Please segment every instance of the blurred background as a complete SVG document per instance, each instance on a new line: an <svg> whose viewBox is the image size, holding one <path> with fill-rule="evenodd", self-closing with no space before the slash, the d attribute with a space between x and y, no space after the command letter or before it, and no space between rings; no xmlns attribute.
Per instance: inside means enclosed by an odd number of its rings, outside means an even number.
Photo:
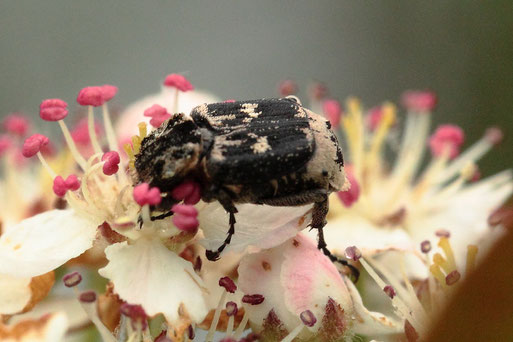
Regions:
<svg viewBox="0 0 513 342"><path fill-rule="evenodd" d="M461 125L467 133L467 145L478 138L487 126L499 125L507 135L513 133L513 22L513 1L393 1L386 2L364 1L173 1L169 0L137 1L1 0L0 5L0 117L17 110L37 118L38 103L44 98L60 97L72 104L81 87L109 83L120 87L116 105L123 107L145 95L157 92L165 75L172 72L184 73L197 88L209 90L222 98L250 99L276 95L276 86L279 81L290 78L298 82L304 96L307 85L314 80L324 81L333 96L343 101L348 95L357 95L369 108L385 100L397 101L402 91L409 89L432 89L439 94L439 105L435 117L437 123L455 122ZM506 139L500 147L480 163L483 175L512 166L513 152L510 139ZM45 131L52 125L41 123Z"/></svg>

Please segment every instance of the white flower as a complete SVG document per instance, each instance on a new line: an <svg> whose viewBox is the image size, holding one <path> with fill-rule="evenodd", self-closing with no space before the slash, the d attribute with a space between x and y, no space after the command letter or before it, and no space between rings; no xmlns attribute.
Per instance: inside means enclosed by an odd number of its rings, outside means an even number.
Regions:
<svg viewBox="0 0 513 342"><path fill-rule="evenodd" d="M86 160L77 150L61 117L59 121L71 153L82 172L64 178L57 175L34 146L34 142L45 142L41 137L27 139L24 148L30 156L36 154L54 180L54 192L68 201L69 209L48 211L22 221L0 237L0 273L10 277L30 278L53 270L92 247L100 232L110 244L105 251L109 264L99 272L111 280L120 298L132 304L140 304L150 316L163 313L170 325L178 324L179 319L200 323L207 313L202 282L193 269L192 264L179 257L178 253L185 247L184 242L191 239L195 234L185 234L173 225L171 219L150 221L149 204L138 204L135 199L134 188L125 170L126 160L120 161L117 146L117 139L112 128L106 104L102 108L107 141L110 151L105 151L90 127L89 131L94 154ZM65 102L61 100L45 100L40 108L52 106L60 111L44 113L48 119L55 119L54 113L65 113ZM139 128L140 135L132 139L133 145L126 149L132 161L134 154L138 152L139 144L146 134L146 127L143 123ZM84 101L96 100L95 92L103 93L103 87L92 87L81 90ZM93 121L93 107L89 106L89 122Z"/></svg>
<svg viewBox="0 0 513 342"><path fill-rule="evenodd" d="M369 312L363 305L358 292L350 281L343 278L330 260L319 251L311 240L301 234L274 248L244 256L239 267L239 287L247 296L244 307L248 315L253 330L279 338L283 338L288 334L299 335L302 339L315 335L332 334L336 332L337 336L329 335L334 340L357 333L378 334L396 333L400 329L395 322L380 314ZM294 337L288 337L288 342Z"/></svg>
<svg viewBox="0 0 513 342"><path fill-rule="evenodd" d="M501 140L501 132L496 128L489 129L483 138L459 155L460 146L463 142L463 133L459 127L442 124L428 140L431 117L429 112L435 104L434 95L429 93L407 93L404 101L408 107L404 133L399 146L396 140L395 107L389 103L373 110L364 118L360 104L354 99L348 100L348 112L342 116L342 127L348 147L345 154L347 166L346 170L352 180L353 191L338 193L345 206L333 195L330 202L331 208L325 232L328 247L341 255L346 247L356 245L365 255L374 254L389 247L418 250L421 241L428 240L434 243L436 230L445 229L451 233L455 255L463 256L468 243L477 243L490 232L486 218L513 193L512 171L508 170L483 180L476 181L476 161ZM433 156L429 165L422 171L421 166L426 146L430 147ZM408 271L416 276L425 276L427 270L413 266ZM390 150L397 151L393 164L388 163Z"/></svg>

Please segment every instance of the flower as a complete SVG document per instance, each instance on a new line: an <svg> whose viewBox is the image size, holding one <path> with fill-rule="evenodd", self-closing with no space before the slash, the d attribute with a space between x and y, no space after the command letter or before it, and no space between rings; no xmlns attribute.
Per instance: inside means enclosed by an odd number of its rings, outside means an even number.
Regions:
<svg viewBox="0 0 513 342"><path fill-rule="evenodd" d="M247 255L243 257L238 270L239 276L239 286L249 299L242 299L243 305L253 330L271 340L284 339L290 342L296 335L305 340L314 335L321 340L332 341L338 340L345 336L351 336L355 333L369 333L380 334L395 333L400 329L395 322L380 314L370 312L363 306L360 296L352 283L346 278L341 276L333 263L319 251L308 237L300 233L295 237L274 248Z"/></svg>
<svg viewBox="0 0 513 342"><path fill-rule="evenodd" d="M364 255L376 253L391 246L413 250L424 240L430 240L434 246L435 231L441 228L448 230L453 238L453 247L455 255L464 256L467 245L476 243L490 232L486 218L513 193L512 171L508 170L482 180L475 181L476 168L475 163L501 139L502 133L496 128L490 128L479 141L460 154L464 136L461 128L453 125L441 125L430 138L428 135L432 110L436 102L433 93L406 93L404 101L408 109L403 136L399 146L396 141L396 107L388 102L381 106L378 117L374 108L368 115L373 120L365 120L364 113L358 101L352 98L347 101L347 112L342 118L343 141L349 146L345 149L346 170L351 184L350 191L338 193L339 200L334 194L330 202L331 208L324 234L329 247L341 256L346 247L354 245L361 249ZM428 270L413 259L409 271L418 276L425 276ZM422 170L422 159L428 145L433 155L430 164ZM393 165L387 162L390 151L398 150Z"/></svg>
<svg viewBox="0 0 513 342"><path fill-rule="evenodd" d="M80 93L79 102L89 106L88 119L89 134L95 153L86 160L79 152L62 118L58 120L71 153L81 171L66 177L56 174L39 150L39 146L48 141L37 137L29 141L30 156L37 155L44 167L54 180L54 188L57 194L65 199L70 208L63 210L51 210L21 221L0 237L0 273L12 277L33 277L51 271L91 248L100 233L114 235L117 239L107 239L110 244L104 249L108 264L98 272L110 280L120 298L134 305L141 305L146 313L151 316L163 313L170 326L191 322L200 323L208 312L204 301L202 280L195 272L192 264L178 255L196 232L184 232L174 226L171 219L152 221L150 217L150 206L160 199L160 192L134 186L126 171L127 160L121 160L106 103L115 92L109 91L107 96L97 97L96 93L105 94L104 87L85 88ZM93 106L102 105L103 117L108 149L107 154L94 132L93 117ZM140 142L146 134L146 124L140 124L139 133L125 149L131 157L138 152Z"/></svg>
<svg viewBox="0 0 513 342"><path fill-rule="evenodd" d="M427 241L423 242L420 246L423 255L413 251L397 251L389 250L388 252L398 254L399 264L399 273L393 271L390 266L370 256L360 259L361 263L370 276L388 297L396 315L403 321L404 333L408 341L413 340L424 340L432 329L433 325L447 308L449 299L455 292L466 277L474 271L479 247L475 245L467 245L465 262L458 262L466 266L462 267L457 265L455 256L451 244L453 239L445 235L440 235L438 245L441 251L437 253L426 247ZM407 277L405 265L405 258L408 254L412 255L429 269L429 275L413 284Z"/></svg>

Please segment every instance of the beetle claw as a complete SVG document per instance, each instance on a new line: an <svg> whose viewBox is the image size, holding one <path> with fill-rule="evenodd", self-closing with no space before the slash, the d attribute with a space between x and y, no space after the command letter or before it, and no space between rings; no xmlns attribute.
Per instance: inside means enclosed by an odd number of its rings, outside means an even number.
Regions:
<svg viewBox="0 0 513 342"><path fill-rule="evenodd" d="M210 261L216 261L218 260L220 256L220 252L218 251L216 251L206 250L206 254L205 252L206 258Z"/></svg>

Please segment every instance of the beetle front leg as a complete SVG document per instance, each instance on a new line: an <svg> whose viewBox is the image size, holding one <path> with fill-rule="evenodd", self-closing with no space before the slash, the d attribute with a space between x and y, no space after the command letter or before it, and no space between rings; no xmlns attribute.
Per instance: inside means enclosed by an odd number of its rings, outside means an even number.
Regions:
<svg viewBox="0 0 513 342"><path fill-rule="evenodd" d="M341 259L332 254L327 247L324 237L323 229L326 224L326 218L328 211L329 207L328 200L328 196L321 202L316 202L313 209L312 216L312 221L311 226L318 230L318 249L322 251L332 262L337 262L349 268L353 276L355 284L357 282L360 274L359 270L354 266L350 264L347 260Z"/></svg>
<svg viewBox="0 0 513 342"><path fill-rule="evenodd" d="M235 213L237 213L237 210L228 194L224 192L222 192L218 199L221 204L225 210L229 213L229 227L228 234L222 245L215 251L209 250L206 251L206 256L208 260L213 261L218 260L221 253L225 248L226 246L230 244L232 236L235 232L235 225L236 221L235 217Z"/></svg>

